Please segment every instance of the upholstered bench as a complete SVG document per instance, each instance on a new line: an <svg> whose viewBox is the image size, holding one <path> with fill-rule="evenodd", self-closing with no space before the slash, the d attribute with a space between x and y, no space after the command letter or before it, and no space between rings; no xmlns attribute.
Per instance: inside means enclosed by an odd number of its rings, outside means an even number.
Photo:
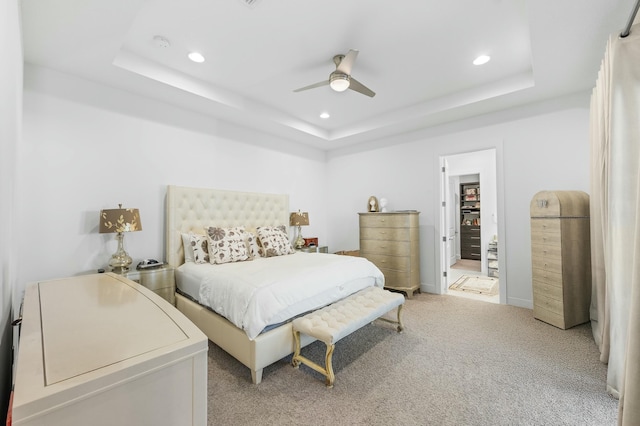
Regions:
<svg viewBox="0 0 640 426"><path fill-rule="evenodd" d="M402 331L401 310L405 300L403 295L376 287L369 287L353 294L333 304L308 314L293 321L293 329L295 344L295 349L292 361L293 366L297 368L302 363L317 371L325 376L327 387L332 387L335 379L332 364L332 356L336 342L374 320L379 319L396 324L398 333ZM325 368L300 354L300 332L326 343ZM397 321L380 317L397 306Z"/></svg>

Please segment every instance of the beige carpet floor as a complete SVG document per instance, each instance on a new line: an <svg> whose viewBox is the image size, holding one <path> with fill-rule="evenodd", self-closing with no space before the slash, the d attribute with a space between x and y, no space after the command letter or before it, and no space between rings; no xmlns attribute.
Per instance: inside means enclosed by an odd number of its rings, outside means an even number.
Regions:
<svg viewBox="0 0 640 426"><path fill-rule="evenodd" d="M392 325L381 322L370 324L339 341L334 352L335 387L327 390L321 376L307 367L292 368L288 357L265 369L262 384L252 385L248 369L215 345L209 344L208 425L320 425L558 425L603 426L616 424L618 402L606 393L606 365L601 364L589 323L564 331L534 319L531 310L443 295L417 294L404 305L405 332L397 334ZM302 354L323 363L325 347L318 341L303 349Z"/></svg>

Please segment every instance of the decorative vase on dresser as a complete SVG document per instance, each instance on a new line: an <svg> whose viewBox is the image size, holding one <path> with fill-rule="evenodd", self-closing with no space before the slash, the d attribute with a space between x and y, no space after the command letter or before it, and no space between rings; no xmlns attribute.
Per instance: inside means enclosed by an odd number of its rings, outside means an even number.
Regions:
<svg viewBox="0 0 640 426"><path fill-rule="evenodd" d="M562 329L566 329L590 321L589 310L591 295L590 228L589 213L589 195L580 191L541 191L534 196L530 204L531 222L532 277L534 310L534 317Z"/></svg>
<svg viewBox="0 0 640 426"><path fill-rule="evenodd" d="M366 258L376 265L383 273L385 277L385 288L405 292L408 298L412 297L414 292L420 290L419 224L419 211L402 211L400 212L371 213L359 213L360 237L360 256Z"/></svg>

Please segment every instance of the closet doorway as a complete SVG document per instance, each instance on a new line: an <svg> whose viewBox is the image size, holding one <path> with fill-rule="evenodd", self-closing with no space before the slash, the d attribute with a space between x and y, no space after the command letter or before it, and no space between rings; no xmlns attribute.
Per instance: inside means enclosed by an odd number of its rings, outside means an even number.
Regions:
<svg viewBox="0 0 640 426"><path fill-rule="evenodd" d="M500 304L498 256L498 234L496 149L481 151L451 155L441 157L442 174L441 179L441 227L442 241L440 253L442 275L440 293L464 296Z"/></svg>

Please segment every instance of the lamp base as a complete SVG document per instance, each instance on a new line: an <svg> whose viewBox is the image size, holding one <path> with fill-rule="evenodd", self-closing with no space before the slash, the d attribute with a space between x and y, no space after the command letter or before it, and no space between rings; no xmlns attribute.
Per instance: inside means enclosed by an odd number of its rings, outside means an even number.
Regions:
<svg viewBox="0 0 640 426"><path fill-rule="evenodd" d="M117 233L118 244L118 248L116 252L112 256L109 262L109 266L111 267L111 271L118 274L122 274L128 272L129 268L132 263L132 258L128 255L124 249L123 244L124 233Z"/></svg>
<svg viewBox="0 0 640 426"><path fill-rule="evenodd" d="M298 231L296 240L294 242L294 246L297 250L298 249L302 248L305 244L305 242L301 234L301 226L298 226Z"/></svg>

